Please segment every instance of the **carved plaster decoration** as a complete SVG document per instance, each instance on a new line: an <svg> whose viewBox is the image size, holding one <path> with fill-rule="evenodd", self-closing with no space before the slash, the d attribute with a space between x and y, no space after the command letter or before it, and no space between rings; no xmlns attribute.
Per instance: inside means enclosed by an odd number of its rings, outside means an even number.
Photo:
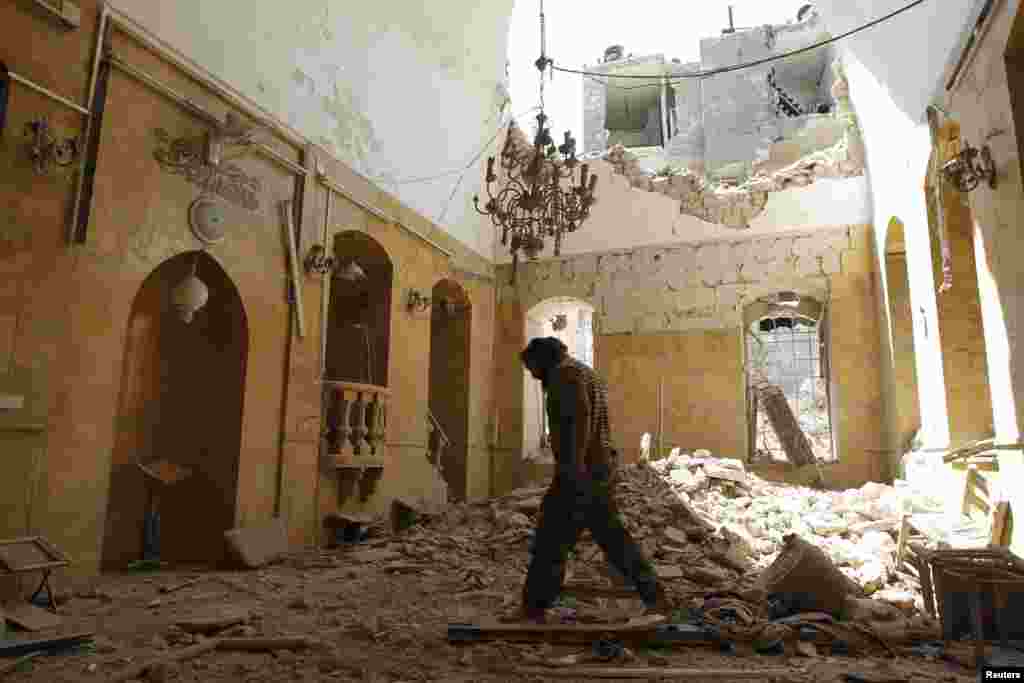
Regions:
<svg viewBox="0 0 1024 683"><path fill-rule="evenodd" d="M40 175L48 175L53 168L70 166L75 160L78 155L80 146L77 136L65 137L59 137L53 133L53 129L47 118L41 117L26 123L25 128L25 136L29 140L28 153L35 172Z"/></svg>
<svg viewBox="0 0 1024 683"><path fill-rule="evenodd" d="M192 203L189 212L189 223L194 236L206 245L213 245L223 241L225 234L224 224L225 220L222 204L209 196L201 196Z"/></svg>
<svg viewBox="0 0 1024 683"><path fill-rule="evenodd" d="M156 129L155 134L160 145L154 153L154 157L164 171L181 176L202 189L204 193L214 194L251 211L259 210L258 196L263 189L259 179L248 176L236 165L226 161L213 166L206 161L207 141L205 137L184 137L174 138L163 129Z"/></svg>
<svg viewBox="0 0 1024 683"><path fill-rule="evenodd" d="M820 178L849 178L863 175L866 155L860 129L849 98L849 87L841 64L837 59L832 66L835 79L831 91L836 104L832 115L843 124L843 137L831 147L811 153L786 167L769 173L757 173L739 186L726 183L711 184L703 176L686 169L670 177L655 177L641 167L637 156L619 144L612 147L601 158L613 166L616 174L624 175L635 189L660 193L680 201L680 212L713 223L736 229L747 229L754 218L764 211L770 193L810 185Z"/></svg>

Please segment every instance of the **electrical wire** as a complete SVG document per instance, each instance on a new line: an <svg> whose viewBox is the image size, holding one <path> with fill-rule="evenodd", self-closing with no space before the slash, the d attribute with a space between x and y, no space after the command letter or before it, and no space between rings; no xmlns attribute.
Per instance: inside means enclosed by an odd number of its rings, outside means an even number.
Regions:
<svg viewBox="0 0 1024 683"><path fill-rule="evenodd" d="M882 23L923 4L927 0L915 0L907 5L888 14L834 37L814 43L808 46L770 57L740 64L673 76L666 81L670 84L674 84L691 79L704 79L718 75L751 68L782 60L827 46ZM610 86L618 89L629 90L650 87L660 87L666 80L666 74L649 75L627 74L610 76L609 74L566 68L552 64L550 68L556 71L590 77L609 79L636 79L657 80L658 82L635 86Z"/></svg>
<svg viewBox="0 0 1024 683"><path fill-rule="evenodd" d="M483 145L483 146L474 153L472 158L466 165L433 175L390 181L394 185L404 185L422 183L440 179L461 173L478 160L486 150L508 125L503 121ZM539 106L534 106L511 118L514 120L539 109ZM485 126L496 117L493 116L483 123Z"/></svg>
<svg viewBox="0 0 1024 683"><path fill-rule="evenodd" d="M441 223L452 201L466 174L478 161L506 126L504 122L481 148L477 152L461 171L461 175L453 188L451 193L446 201L438 218L437 223ZM514 120L539 109L539 106L535 106L511 118Z"/></svg>

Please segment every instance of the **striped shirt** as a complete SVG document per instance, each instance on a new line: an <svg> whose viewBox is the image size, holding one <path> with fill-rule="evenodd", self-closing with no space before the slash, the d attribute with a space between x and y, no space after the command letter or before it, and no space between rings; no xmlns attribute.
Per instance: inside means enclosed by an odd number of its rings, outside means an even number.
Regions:
<svg viewBox="0 0 1024 683"><path fill-rule="evenodd" d="M578 428L576 442L577 453L571 455L578 469L590 468L597 464L611 466L612 452L608 411L607 384L594 370L578 360L568 357L553 370L549 379L548 400L548 411L552 449L556 458L561 461L560 446L561 416L568 412L576 417Z"/></svg>

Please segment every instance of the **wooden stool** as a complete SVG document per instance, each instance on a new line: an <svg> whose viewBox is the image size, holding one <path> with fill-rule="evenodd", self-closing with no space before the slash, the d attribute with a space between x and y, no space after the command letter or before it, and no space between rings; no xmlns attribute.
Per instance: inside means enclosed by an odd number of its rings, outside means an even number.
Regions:
<svg viewBox="0 0 1024 683"><path fill-rule="evenodd" d="M43 573L38 587L29 599L30 604L46 589L49 608L56 614L57 608L53 590L49 580L54 569L67 566L71 563L62 553L43 538L39 536L0 541L0 570L12 575L26 574L37 571Z"/></svg>

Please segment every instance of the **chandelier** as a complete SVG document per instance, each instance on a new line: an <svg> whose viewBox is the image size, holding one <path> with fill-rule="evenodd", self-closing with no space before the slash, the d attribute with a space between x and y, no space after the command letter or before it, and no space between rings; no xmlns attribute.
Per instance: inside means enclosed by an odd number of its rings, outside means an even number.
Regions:
<svg viewBox="0 0 1024 683"><path fill-rule="evenodd" d="M488 200L481 211L478 196L474 196L474 207L479 214L490 216L493 225L501 229L501 244L508 247L513 258L512 284L515 283L520 250L529 259L533 260L544 250L546 238L553 238L553 254L559 257L565 234L575 232L587 218L593 203L597 176L589 174L588 164L579 162L575 155L576 143L569 131L565 131L563 144L556 147L546 124L548 118L544 112L544 71L554 62L545 55L545 30L543 4L540 0L541 55L534 63L540 73L540 103L535 137L531 146L512 120L499 156L506 183L503 187L497 186L498 177L494 169L496 157L488 157L485 179Z"/></svg>

